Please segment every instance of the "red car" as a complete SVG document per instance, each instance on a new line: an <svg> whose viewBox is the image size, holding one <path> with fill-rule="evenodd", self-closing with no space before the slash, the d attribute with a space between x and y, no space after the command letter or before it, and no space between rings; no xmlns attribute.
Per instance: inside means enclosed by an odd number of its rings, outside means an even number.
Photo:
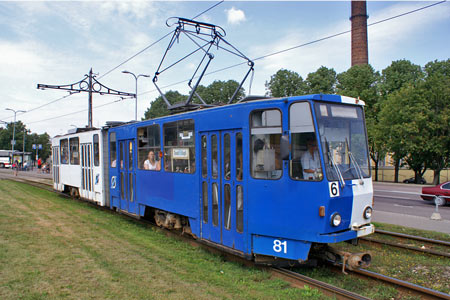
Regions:
<svg viewBox="0 0 450 300"><path fill-rule="evenodd" d="M422 193L421 198L425 200L434 200L435 197L442 197L446 202L444 203L450 203L450 181L448 181L432 187L423 187L422 189Z"/></svg>

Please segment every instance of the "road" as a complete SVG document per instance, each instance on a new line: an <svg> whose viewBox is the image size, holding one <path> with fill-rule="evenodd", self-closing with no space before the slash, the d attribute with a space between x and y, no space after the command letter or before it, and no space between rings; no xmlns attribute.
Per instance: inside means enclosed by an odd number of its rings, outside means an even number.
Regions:
<svg viewBox="0 0 450 300"><path fill-rule="evenodd" d="M422 186L413 184L404 184L384 183L374 182L374 214L373 221L398 225L415 228L442 232L450 234L450 206L440 206L438 210L442 220L431 220L431 216L435 210L435 204L422 200L420 196Z"/></svg>

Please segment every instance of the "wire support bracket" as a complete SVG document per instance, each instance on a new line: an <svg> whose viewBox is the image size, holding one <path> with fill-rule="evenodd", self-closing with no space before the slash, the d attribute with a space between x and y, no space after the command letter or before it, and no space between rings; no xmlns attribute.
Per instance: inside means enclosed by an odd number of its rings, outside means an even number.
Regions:
<svg viewBox="0 0 450 300"><path fill-rule="evenodd" d="M136 95L132 93L123 92L108 87L99 82L95 77L97 76L93 74L91 67L89 74L85 74L85 77L79 81L71 84L63 85L55 85L41 84L37 84L37 89L52 89L63 90L67 91L71 94L85 92L89 92L88 113L88 127L91 128L92 126L92 94L97 93L101 95L115 95L125 97L136 97Z"/></svg>

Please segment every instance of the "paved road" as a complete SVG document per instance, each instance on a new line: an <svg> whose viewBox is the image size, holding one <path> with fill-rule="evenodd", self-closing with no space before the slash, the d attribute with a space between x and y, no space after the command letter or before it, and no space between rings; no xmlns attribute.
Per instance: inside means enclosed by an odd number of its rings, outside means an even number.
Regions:
<svg viewBox="0 0 450 300"><path fill-rule="evenodd" d="M422 185L408 184L380 183L374 182L374 216L373 221L405 226L415 228L442 232L450 234L450 206L443 206L439 207L439 214L443 220L431 220L431 216L435 210L435 205L420 198Z"/></svg>

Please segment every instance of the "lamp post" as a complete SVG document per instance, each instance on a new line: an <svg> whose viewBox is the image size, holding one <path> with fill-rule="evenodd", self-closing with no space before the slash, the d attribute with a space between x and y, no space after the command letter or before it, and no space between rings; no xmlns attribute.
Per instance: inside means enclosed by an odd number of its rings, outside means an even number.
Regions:
<svg viewBox="0 0 450 300"><path fill-rule="evenodd" d="M140 74L136 76L134 73L125 70L121 72L125 74L131 74L135 79L135 119L137 122L137 99L138 95L137 90L137 82L139 77L145 77L149 78L150 76L151 75Z"/></svg>
<svg viewBox="0 0 450 300"><path fill-rule="evenodd" d="M15 138L15 128L16 118L16 114L20 112L27 112L23 110L17 110L17 111L13 109L7 108L5 109L8 110L9 110L14 112L14 116L13 133L13 139L11 143L12 145L12 158L14 161L14 154Z"/></svg>

